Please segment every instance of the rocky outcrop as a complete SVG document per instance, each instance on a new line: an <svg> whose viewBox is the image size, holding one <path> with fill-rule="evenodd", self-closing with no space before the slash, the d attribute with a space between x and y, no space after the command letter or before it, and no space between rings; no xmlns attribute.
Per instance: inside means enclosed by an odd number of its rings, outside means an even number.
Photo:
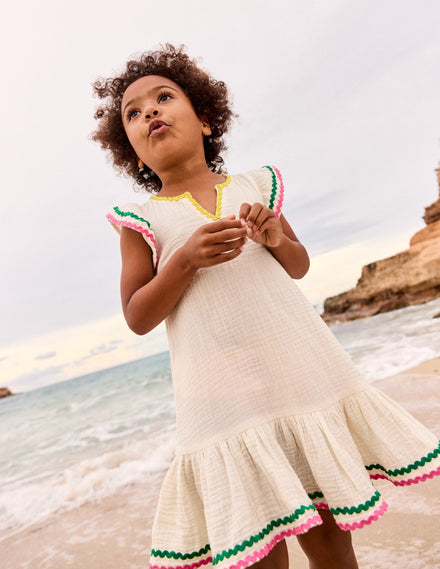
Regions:
<svg viewBox="0 0 440 569"><path fill-rule="evenodd" d="M361 276L354 288L346 292L326 299L322 316L326 322L345 321L365 317L415 304L420 304L440 297L440 197L435 203L425 209L425 214L424 218L427 226L415 234L410 241L410 248L389 258L372 263L363 267ZM440 168L438 173L439 191L440 195Z"/></svg>
<svg viewBox="0 0 440 569"><path fill-rule="evenodd" d="M425 207L424 222L428 225L436 221L440 220L440 196L439 199L435 202L426 208ZM437 179L440 190L440 168L436 169L437 175Z"/></svg>
<svg viewBox="0 0 440 569"><path fill-rule="evenodd" d="M5 387L1 387L0 390L0 398L8 397L9 396L13 395L13 394L9 389Z"/></svg>

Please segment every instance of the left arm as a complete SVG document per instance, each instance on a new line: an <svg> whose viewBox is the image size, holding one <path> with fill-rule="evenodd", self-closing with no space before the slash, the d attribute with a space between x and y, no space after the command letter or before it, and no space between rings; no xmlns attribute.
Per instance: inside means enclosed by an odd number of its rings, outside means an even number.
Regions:
<svg viewBox="0 0 440 569"><path fill-rule="evenodd" d="M247 229L248 237L258 243L265 245L271 253L283 267L292 278L299 279L303 277L308 271L310 264L309 258L305 247L301 244L287 221L282 214L278 219L273 211L259 203L251 205L244 203L241 206L239 215L243 225L248 225Z"/></svg>

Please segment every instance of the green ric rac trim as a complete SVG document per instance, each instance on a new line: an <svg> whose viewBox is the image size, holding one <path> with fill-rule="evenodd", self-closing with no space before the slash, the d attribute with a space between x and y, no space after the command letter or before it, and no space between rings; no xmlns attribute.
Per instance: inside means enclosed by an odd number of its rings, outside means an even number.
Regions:
<svg viewBox="0 0 440 569"><path fill-rule="evenodd" d="M271 521L263 530L231 549L223 551L215 556L212 561L213 565L217 564L226 558L234 556L262 540L272 532L274 528L293 523L308 510L316 511L315 505L309 505L298 508L292 515ZM210 550L210 545L208 544L198 551L190 553L183 553L171 551L153 549L151 553L153 557L180 559L182 560L191 559L207 554ZM373 507L380 499L380 494L377 490L373 495L370 500L358 506L330 508L331 513L335 515L360 513L363 511L367 511ZM322 498L323 494L319 491L307 495L312 499Z"/></svg>
<svg viewBox="0 0 440 569"><path fill-rule="evenodd" d="M270 534L275 527L292 523L297 520L299 516L303 514L308 510L316 510L315 506L311 505L306 506L302 506L296 510L292 515L272 521L261 531L233 548L222 552L216 555L213 559L212 564L214 565L226 558L233 556L260 541L266 536Z"/></svg>
<svg viewBox="0 0 440 569"><path fill-rule="evenodd" d="M373 495L370 500L357 506L347 507L342 507L330 508L331 513L335 515L361 513L362 511L366 511L373 507L376 502L380 499L380 494L377 490ZM316 492L307 494L312 501L318 498L324 498L323 492L317 491Z"/></svg>
<svg viewBox="0 0 440 569"><path fill-rule="evenodd" d="M210 545L208 544L198 551L190 553L183 553L171 551L161 550L152 549L151 556L171 559L169 558L185 560L188 559L192 559L199 556L207 554L210 550Z"/></svg>
<svg viewBox="0 0 440 569"><path fill-rule="evenodd" d="M380 497L380 494L377 490L371 498L371 499L362 504L358 506L348 507L342 507L330 508L331 513L334 515L346 514L350 514L360 513L363 511L367 511L374 506L375 503L379 501Z"/></svg>
<svg viewBox="0 0 440 569"><path fill-rule="evenodd" d="M275 172L272 167L266 165L264 168L267 168L270 172L272 176L272 188L271 195L269 203L269 209L273 210L275 200L277 193L277 178Z"/></svg>
<svg viewBox="0 0 440 569"><path fill-rule="evenodd" d="M399 468L401 469L388 470L383 466L379 464L372 464L365 467L368 470L373 470L377 469L381 470L390 476L395 476L407 474L423 466L439 456L440 454L440 442L436 449L432 452L431 452L426 456L405 467Z"/></svg>
<svg viewBox="0 0 440 569"><path fill-rule="evenodd" d="M313 493L308 493L308 497L312 500L316 499L317 498L324 498L324 494L322 492L318 491L317 491Z"/></svg>
<svg viewBox="0 0 440 569"><path fill-rule="evenodd" d="M132 212L128 212L120 210L116 205L113 209L119 215L123 217L131 217L147 224L147 225L151 230L151 226L149 222L143 218L137 215Z"/></svg>

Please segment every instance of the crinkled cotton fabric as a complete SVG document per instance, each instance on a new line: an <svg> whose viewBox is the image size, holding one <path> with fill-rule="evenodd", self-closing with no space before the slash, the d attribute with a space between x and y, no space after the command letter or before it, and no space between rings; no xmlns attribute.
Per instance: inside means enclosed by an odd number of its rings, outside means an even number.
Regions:
<svg viewBox="0 0 440 569"><path fill-rule="evenodd" d="M151 568L191 568L212 564L222 569L245 567L265 557L278 542L288 536L303 533L322 522L318 510L330 509L341 529L350 530L364 526L382 515L388 507L371 480L385 477L399 487L421 481L440 473L440 451L437 438L393 401L364 382L355 366L304 295L267 248L249 240L237 259L198 271L166 321L172 369L177 422L177 441L174 458L163 483L152 533ZM143 205L131 204L114 208L108 217L117 230L124 226L140 232L151 249L157 273L199 226L233 213L238 216L241 204L261 202L280 216L285 189L278 169L268 166L247 173L225 177L225 182L217 186L216 213L206 212L188 192L172 198L152 196Z"/></svg>

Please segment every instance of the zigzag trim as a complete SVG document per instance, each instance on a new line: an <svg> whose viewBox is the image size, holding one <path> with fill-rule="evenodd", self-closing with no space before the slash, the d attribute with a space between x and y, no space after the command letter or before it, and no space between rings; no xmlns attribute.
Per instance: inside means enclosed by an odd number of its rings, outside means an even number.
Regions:
<svg viewBox="0 0 440 569"><path fill-rule="evenodd" d="M400 476L405 474L409 474L411 471L416 470L421 467L430 462L436 458L440 455L440 442L438 446L431 452L426 456L405 467L399 468L393 470L389 470L379 464L372 464L365 467L368 470L381 470L386 473L387 476Z"/></svg>
<svg viewBox="0 0 440 569"><path fill-rule="evenodd" d="M361 513L361 512L370 510L380 499L381 495L377 490L370 499L364 503L357 505L359 506L345 507L338 507L332 508L325 502L316 503L314 504L317 509L323 509L330 510L334 516L343 515L352 515ZM320 492L313 493L314 499L319 498L323 498L323 494ZM309 497L311 496L309 493Z"/></svg>
<svg viewBox="0 0 440 569"><path fill-rule="evenodd" d="M316 499L317 498L324 498L324 494L322 492L318 491L317 491L313 493L308 493L308 497L312 500Z"/></svg>
<svg viewBox="0 0 440 569"><path fill-rule="evenodd" d="M115 213L122 217L131 217L135 219L144 223L151 229L151 226L149 222L145 219L130 211L125 211L121 210L118 206L116 206L112 209L116 212Z"/></svg>
<svg viewBox="0 0 440 569"><path fill-rule="evenodd" d="M183 553L171 551L163 550L152 549L151 556L154 557L180 559L184 560L189 559L193 559L194 557L201 556L207 554L210 550L210 543L205 546L197 551L190 553Z"/></svg>
<svg viewBox="0 0 440 569"><path fill-rule="evenodd" d="M207 558L191 564L182 565L178 566L173 566L155 565L150 563L149 568L150 569L194 569L203 565L206 565L211 563L213 558L209 557Z"/></svg>
<svg viewBox="0 0 440 569"><path fill-rule="evenodd" d="M215 186L217 191L216 204L216 210L214 214L211 213L202 206L199 203L192 195L189 191L187 191L177 196L152 196L148 199L159 201L167 201L171 202L186 199L201 213L205 216L211 219L216 220L220 219L222 210L223 189L230 184L232 179L230 175L225 175L225 181Z"/></svg>
<svg viewBox="0 0 440 569"><path fill-rule="evenodd" d="M113 208L116 215L109 213L106 217L111 223L115 225L128 227L142 233L152 252L154 270L155 268L156 270L158 261L157 246L156 240L150 224L148 221L137 215L132 212L122 211L117 206ZM129 221L130 217L138 221L136 222Z"/></svg>
<svg viewBox="0 0 440 569"><path fill-rule="evenodd" d="M278 217L280 216L284 193L284 184L279 170L273 167L267 165L262 168L268 169L271 174L272 180L272 187L268 207L273 210Z"/></svg>
<svg viewBox="0 0 440 569"><path fill-rule="evenodd" d="M296 520L308 510L316 511L315 505L309 505L307 506L302 506L296 510L292 515L272 521L260 532L243 541L242 543L237 545L233 548L224 551L214 556L213 561L213 565L218 563L224 559L237 555L238 551L242 552L248 547L250 547L263 539L267 536L277 527L294 523Z"/></svg>
<svg viewBox="0 0 440 569"><path fill-rule="evenodd" d="M193 569L209 563L217 564L224 559L234 556L260 541L272 533L275 527L292 523L308 510L329 509L333 515L353 515L370 510L380 499L380 494L377 490L369 500L357 506L331 508L325 503L320 503L308 506L302 506L289 516L272 521L261 531L233 548L219 553L213 559L209 556L194 563L180 566L162 566L150 564L150 569ZM276 535L262 548L234 564L230 565L227 569L242 569L264 558L278 542L288 536L304 533L321 522L319 515L315 515L303 524L283 531ZM366 470L381 469L385 474L378 473L370 474L370 478L375 479L382 478L386 479L390 476L397 476L409 473L425 465L440 455L440 445L426 456L403 468L392 470L385 469L382 465L376 464L366 466ZM383 499L378 507L368 518L350 523L336 523L343 531L350 531L361 528L372 523L385 513L388 507L387 503ZM186 560L206 554L211 550L209 544L196 552L184 553L152 550L152 556ZM440 474L440 467L428 473L405 480L390 480L397 486L409 485L430 479ZM307 495L312 501L325 496L319 490Z"/></svg>
<svg viewBox="0 0 440 569"><path fill-rule="evenodd" d="M280 171L276 168L274 166L274 169L278 179L279 188L278 199L275 209L276 216L279 217L280 215L284 197L284 184Z"/></svg>
<svg viewBox="0 0 440 569"><path fill-rule="evenodd" d="M348 514L351 515L360 513L363 511L367 511L373 507L380 499L380 492L376 491L370 500L366 501L366 502L357 506L349 507L342 507L330 508L331 513L334 515L344 515Z"/></svg>
<svg viewBox="0 0 440 569"><path fill-rule="evenodd" d="M344 531L350 531L364 527L366 525L370 525L374 521L375 521L385 513L389 505L383 500L379 508L373 512L373 514L366 519L362 520L352 523L339 523L336 521L337 525Z"/></svg>
<svg viewBox="0 0 440 569"><path fill-rule="evenodd" d="M259 550L252 553L237 562L227 567L227 569L242 569L266 557L275 546L275 545L286 537L293 535L299 535L305 533L314 526L322 524L322 521L319 515L315 515L304 523L298 526L284 530L276 535L266 544ZM208 558L189 565L177 566L162 566L150 564L150 569L194 569L201 566L210 563L212 559Z"/></svg>
<svg viewBox="0 0 440 569"><path fill-rule="evenodd" d="M229 566L227 569L242 569L262 559L268 555L278 542L292 535L299 535L305 533L314 526L322 524L322 521L319 515L318 515L311 518L305 523L300 526L283 531L275 536L261 549L249 555L235 564Z"/></svg>
<svg viewBox="0 0 440 569"><path fill-rule="evenodd" d="M308 510L329 509L335 515L358 514L371 509L380 499L380 495L377 490L369 501L354 507L331 508L325 503L308 506L303 506L295 511L292 515L272 521L260 532L231 549L222 552L212 557L210 556L190 564L175 566L160 566L150 562L150 569L193 569L209 563L215 565L226 559L233 557L270 535L276 527L293 523ZM276 544L287 536L302 534L306 532L314 526L323 523L319 515L314 515L303 524L284 530L277 534L265 545L260 550L255 551L236 563L231 565L226 569L242 569L258 561L267 556ZM350 523L342 523L336 522L339 527L345 531L349 531L360 528L370 524L384 514L388 506L383 499L380 505L368 518ZM207 554L210 550L209 544L197 552L183 554L178 552L170 551L152 550L152 557L170 558L184 560ZM309 496L317 498L322 496L322 492L315 492Z"/></svg>
<svg viewBox="0 0 440 569"><path fill-rule="evenodd" d="M393 480L386 475L378 473L370 475L370 479L386 479L390 481L397 486L407 486L421 482L428 480L426 479L431 479L435 476L440 475L440 465L438 468L430 472L414 478L407 479L403 480Z"/></svg>

